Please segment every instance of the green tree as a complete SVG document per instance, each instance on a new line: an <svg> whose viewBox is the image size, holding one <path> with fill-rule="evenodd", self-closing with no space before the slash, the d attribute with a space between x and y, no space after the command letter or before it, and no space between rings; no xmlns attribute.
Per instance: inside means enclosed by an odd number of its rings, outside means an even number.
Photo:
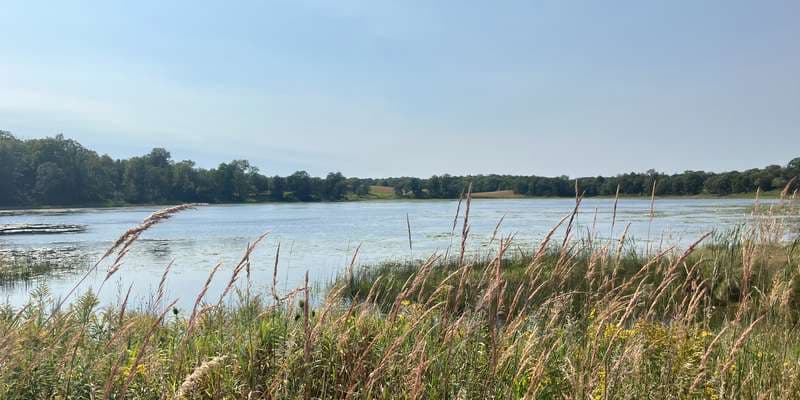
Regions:
<svg viewBox="0 0 800 400"><path fill-rule="evenodd" d="M45 204L64 204L68 203L69 196L66 195L69 190L69 185L65 178L65 174L61 168L54 162L45 162L37 166L35 190L41 202Z"/></svg>
<svg viewBox="0 0 800 400"><path fill-rule="evenodd" d="M9 132L0 130L0 205L14 205L24 201L23 186L20 180L23 176L23 161L22 157L24 154L21 141L16 138Z"/></svg>
<svg viewBox="0 0 800 400"><path fill-rule="evenodd" d="M286 189L286 179L277 175L271 178L270 185L270 198L275 201L280 201L284 200L284 193Z"/></svg>
<svg viewBox="0 0 800 400"><path fill-rule="evenodd" d="M327 174L324 184L322 196L321 196L323 200L341 200L344 196L347 188L344 176L340 172L332 173Z"/></svg>
<svg viewBox="0 0 800 400"><path fill-rule="evenodd" d="M173 168L172 178L172 197L184 202L189 202L196 201L198 197L197 183L198 179L198 171L196 171L194 162L189 160L176 163Z"/></svg>
<svg viewBox="0 0 800 400"><path fill-rule="evenodd" d="M174 162L166 148L155 148L143 156L116 160L106 155L102 156L61 135L46 138L22 140L5 131L0 131L0 206L23 206L33 204L83 204L105 202L149 203L167 201L196 202L238 202L268 197L275 201L294 200L298 201L341 200L351 194L367 196L371 185L394 187L396 195L415 198L457 198L471 182L474 192L502 190L513 190L517 193L532 196L574 196L574 180L566 176L552 177L500 175L496 174L469 176L434 175L427 179L404 177L373 179L347 178L337 171L323 178L311 177L306 171L299 171L287 177L276 176L268 178L246 160L235 160L212 169L199 168L191 161ZM791 180L800 174L800 157L791 160L784 166L777 165L713 174L701 171L690 171L669 175L650 170L644 173L631 173L608 177L578 177L579 189L588 196L613 195L619 185L621 193L632 195L649 195L656 181L656 195L691 195L705 192L722 195L763 190L782 189ZM797 181L792 189L800 187Z"/></svg>
<svg viewBox="0 0 800 400"><path fill-rule="evenodd" d="M306 171L298 171L287 177L286 182L287 190L291 193L293 198L300 201L308 201L312 200L312 190L311 179L309 175Z"/></svg>

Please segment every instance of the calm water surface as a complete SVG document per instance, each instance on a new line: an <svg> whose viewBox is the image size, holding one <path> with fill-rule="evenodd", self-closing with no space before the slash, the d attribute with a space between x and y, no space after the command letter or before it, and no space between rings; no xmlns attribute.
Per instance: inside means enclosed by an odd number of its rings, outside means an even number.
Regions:
<svg viewBox="0 0 800 400"><path fill-rule="evenodd" d="M190 307L214 264L223 263L207 298L213 301L228 281L232 268L241 256L248 242L265 233L270 234L253 255L251 271L255 290L267 290L271 282L276 249L280 242L279 285L284 290L302 285L303 276L307 270L313 282L322 287L348 265L356 247L360 244L359 264L427 257L435 251L444 252L452 242L458 244L461 226L456 228L456 239L450 237L457 201L388 201L369 202L237 205L215 205L184 212L146 232L133 247L122 268L103 289L99 296L106 302L115 301L131 284L133 296L142 304L152 294L166 265L174 260L168 279L169 295L178 299L182 308ZM600 237L617 237L630 222L629 236L642 240L651 239L652 246L689 243L706 231L727 229L744 221L752 206L752 199L657 199L655 217L650 220L650 200L623 199L619 202L615 232L611 232L613 199L589 199L584 201L578 221L582 233L594 226ZM86 224L89 230L81 233L54 235L25 235L0 237L0 249L9 250L57 249L60 253L85 255L88 264L97 259L118 236L159 208L155 207L129 207L110 209L86 209L58 212L29 212L0 214L0 224L25 223ZM574 207L574 199L481 199L473 201L470 213L472 251L484 251L499 220L505 216L498 234L516 234L516 245L528 250ZM33 287L44 281L56 297L68 291L80 276L77 272L42 278L38 281L0 287L0 297L15 305L24 303ZM103 264L81 289L97 288L108 267ZM412 232L413 252L409 250L405 215L409 216Z"/></svg>

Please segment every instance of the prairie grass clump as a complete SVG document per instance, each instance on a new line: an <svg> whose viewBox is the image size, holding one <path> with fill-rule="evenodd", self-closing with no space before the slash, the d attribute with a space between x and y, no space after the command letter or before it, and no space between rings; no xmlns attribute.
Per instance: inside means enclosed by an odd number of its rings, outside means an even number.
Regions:
<svg viewBox="0 0 800 400"><path fill-rule="evenodd" d="M577 399L696 398L796 398L800 390L800 245L790 235L784 212L794 212L790 202L760 212L739 229L727 234L704 235L689 247L644 250L624 238L604 239L593 233L579 239L569 215L534 250L512 251L513 237L498 237L493 252L478 257L467 253L469 193L460 241L453 254L434 255L424 261L349 268L317 299L307 284L287 293L254 291L248 279L252 243L237 265L221 298L206 299L207 283L189 314L173 308L161 285L150 308L132 307L125 296L117 305L101 307L91 292L62 307L44 287L33 291L30 302L20 309L0 308L0 399L98 398L129 399L226 398L271 399L295 398L394 399L572 398ZM112 264L114 273L120 268L123 249ZM122 240L119 248L125 249L134 243ZM216 266L208 276L211 283L218 271Z"/></svg>

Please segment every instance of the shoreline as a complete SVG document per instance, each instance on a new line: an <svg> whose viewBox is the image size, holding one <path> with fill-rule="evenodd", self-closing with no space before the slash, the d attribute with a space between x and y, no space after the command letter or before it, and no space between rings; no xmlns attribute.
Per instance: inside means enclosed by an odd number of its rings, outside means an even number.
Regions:
<svg viewBox="0 0 800 400"><path fill-rule="evenodd" d="M0 216L18 211L71 212L76 210L95 209L111 209L141 207L158 207L171 206L191 203L171 202L159 202L157 203L134 203L94 204L90 203L77 205L46 205L10 206L0 207ZM346 199L335 201L273 201L269 200L259 201L199 203L201 205L245 205L268 204L296 204L319 203L345 203L368 202L417 201L457 201L459 198L416 198L396 197L372 198L367 197L361 198ZM721 199L756 199L756 192L720 196L707 194L693 195L676 195L654 196L655 200L698 200ZM574 199L574 197L562 196L527 196L516 194L504 196L490 196L485 194L472 197L472 201L487 200L537 200ZM762 192L758 198L770 200L780 199L780 191ZM618 199L652 200L651 196L619 195ZM616 196L602 195L596 196L587 196L583 199L615 199Z"/></svg>

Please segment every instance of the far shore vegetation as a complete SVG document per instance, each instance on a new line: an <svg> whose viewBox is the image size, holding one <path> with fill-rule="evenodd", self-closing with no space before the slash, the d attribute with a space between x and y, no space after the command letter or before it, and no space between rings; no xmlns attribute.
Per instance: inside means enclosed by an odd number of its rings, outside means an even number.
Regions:
<svg viewBox="0 0 800 400"><path fill-rule="evenodd" d="M234 160L210 169L200 168L191 160L175 161L167 149L155 148L146 155L124 159L114 159L107 155L101 155L61 135L47 138L22 140L5 131L0 131L0 208L115 206L153 204L278 202L293 201L330 201L398 199L456 199L464 195L470 185L475 198L574 197L577 189L584 197L608 196L637 197L703 197L732 196L753 197L757 191L767 195L776 195L788 185L790 194L800 187L796 178L800 173L800 156L785 164L719 173L700 171L666 174L651 170L641 173L628 173L610 177L555 177L504 175L483 175L465 176L435 175L429 178L401 177L380 179L347 177L338 172L333 172L324 177L313 177L303 170L287 176L270 176L245 160Z"/></svg>

